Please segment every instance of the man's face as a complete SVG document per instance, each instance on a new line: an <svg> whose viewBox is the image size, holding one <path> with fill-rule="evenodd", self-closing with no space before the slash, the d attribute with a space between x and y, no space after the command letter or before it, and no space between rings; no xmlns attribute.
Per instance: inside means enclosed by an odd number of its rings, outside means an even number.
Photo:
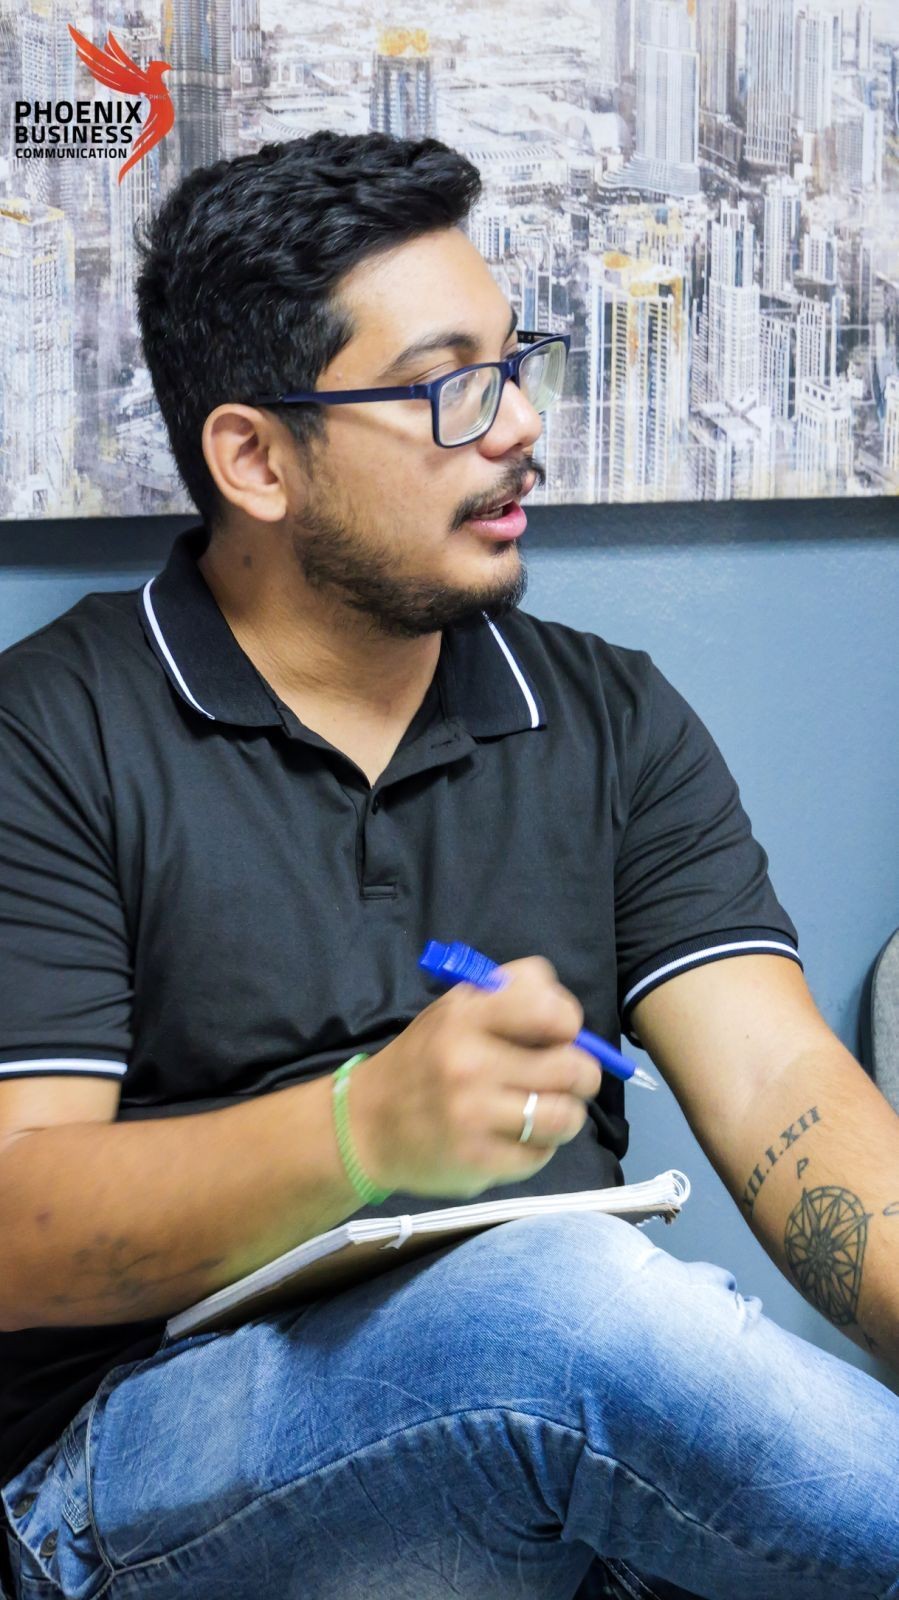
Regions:
<svg viewBox="0 0 899 1600"><path fill-rule="evenodd" d="M327 440L315 446L312 468L289 513L293 551L307 583L338 603L366 614L383 633L413 638L465 620L484 610L495 617L521 602L527 579L517 541L497 542L467 521L474 513L521 496L545 475L529 455L541 431L541 418L515 384L506 383L497 416L486 436L453 449L440 448L433 440L430 404L425 400L405 400L326 408ZM509 333L510 307L478 251L461 231L453 227L412 241L360 265L343 279L339 297L355 318L357 334L317 380L321 391L422 383L474 362L496 360L516 349L516 336ZM475 347L444 346L421 353L388 371L410 344L449 330L468 331Z"/></svg>

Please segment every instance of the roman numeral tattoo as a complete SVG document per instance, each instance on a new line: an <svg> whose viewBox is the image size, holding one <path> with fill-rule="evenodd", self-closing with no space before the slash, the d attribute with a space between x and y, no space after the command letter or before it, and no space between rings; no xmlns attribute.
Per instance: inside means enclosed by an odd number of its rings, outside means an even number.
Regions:
<svg viewBox="0 0 899 1600"><path fill-rule="evenodd" d="M817 1107L813 1105L780 1133L780 1147L768 1146L764 1152L764 1161L756 1164L745 1186L741 1201L747 1215L751 1217L757 1196L769 1173L781 1158L799 1139L808 1129L822 1120ZM797 1164L797 1176L801 1176L809 1159L803 1157Z"/></svg>

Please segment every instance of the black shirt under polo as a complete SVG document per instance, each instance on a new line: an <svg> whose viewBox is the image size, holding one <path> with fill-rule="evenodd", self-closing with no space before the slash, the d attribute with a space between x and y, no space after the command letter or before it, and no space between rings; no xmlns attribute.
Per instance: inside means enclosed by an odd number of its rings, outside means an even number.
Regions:
<svg viewBox="0 0 899 1600"><path fill-rule="evenodd" d="M584 1006L586 1026L611 1040L632 1032L630 1009L657 984L695 964L766 950L798 961L796 929L776 899L733 779L706 728L644 654L517 610L495 623L485 617L445 631L435 677L418 713L374 787L350 759L303 724L267 685L237 643L195 563L206 541L202 527L178 538L165 570L140 591L95 594L0 657L0 1079L34 1075L108 1077L120 1085L119 1119L183 1115L237 1103L329 1072L357 1050L379 1051L443 990L416 965L427 940L465 941L500 962L541 952ZM164 1321L35 1330L0 1335L0 1483L59 1435L111 1367L152 1354L163 1336ZM622 1084L607 1072L582 1132L529 1181L485 1190L484 1198L590 1189L620 1182L627 1137ZM358 1217L423 1209L423 1197L398 1193ZM87 1239L92 1177L82 1183ZM427 1209L459 1203L453 1195L427 1198Z"/></svg>

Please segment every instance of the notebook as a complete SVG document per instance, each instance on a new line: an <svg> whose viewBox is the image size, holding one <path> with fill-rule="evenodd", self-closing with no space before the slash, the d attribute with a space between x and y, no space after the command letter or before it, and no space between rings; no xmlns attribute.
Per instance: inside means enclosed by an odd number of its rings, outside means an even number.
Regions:
<svg viewBox="0 0 899 1600"><path fill-rule="evenodd" d="M497 1224L532 1216L583 1211L611 1214L641 1225L657 1215L671 1223L689 1196L690 1182L682 1172L672 1169L644 1182L610 1188L544 1196L524 1196L383 1218L350 1220L299 1245L233 1283L208 1296L167 1320L163 1346L188 1334L228 1328L298 1302L336 1291L361 1279L371 1277L413 1257L466 1238Z"/></svg>

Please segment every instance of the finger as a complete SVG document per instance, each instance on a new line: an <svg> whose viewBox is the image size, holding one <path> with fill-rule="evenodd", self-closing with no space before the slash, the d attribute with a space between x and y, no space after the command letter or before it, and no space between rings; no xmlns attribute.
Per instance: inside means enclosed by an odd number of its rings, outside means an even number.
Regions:
<svg viewBox="0 0 899 1600"><path fill-rule="evenodd" d="M480 1019L485 1029L495 1035L521 1045L544 1046L571 1042L583 1024L583 1009L575 996L544 970L543 958L529 958L525 961L509 965L518 969L509 975L503 967L504 987L492 992L476 991Z"/></svg>
<svg viewBox="0 0 899 1600"><path fill-rule="evenodd" d="M478 1120L485 1129L496 1135L519 1137L523 1126L524 1108L532 1092L538 1095L532 1138L543 1144L556 1144L577 1136L586 1118L586 1103L598 1094L602 1077L598 1064L585 1052L571 1046L538 1053L512 1047L499 1067L500 1076L485 1096L482 1076L478 1104Z"/></svg>
<svg viewBox="0 0 899 1600"><path fill-rule="evenodd" d="M544 979L550 982L558 981L558 975L556 969L548 959L539 955L534 955L529 957L519 958L503 964L498 968L499 972L508 976L510 980L525 976L528 980L535 979Z"/></svg>
<svg viewBox="0 0 899 1600"><path fill-rule="evenodd" d="M578 1097L552 1091L538 1092L536 1106L532 1106L532 1130L526 1145L542 1148L551 1148L571 1141L579 1134L585 1123L588 1115L584 1101ZM525 1109L529 1099L528 1094L512 1090L503 1090L496 1096L491 1113L490 1129L493 1134L520 1142L525 1123Z"/></svg>
<svg viewBox="0 0 899 1600"><path fill-rule="evenodd" d="M573 1044L537 1050L511 1045L504 1051L498 1052L493 1065L493 1073L497 1087L526 1095L531 1091L566 1094L585 1100L595 1098L599 1092L602 1080L602 1070L593 1056Z"/></svg>

